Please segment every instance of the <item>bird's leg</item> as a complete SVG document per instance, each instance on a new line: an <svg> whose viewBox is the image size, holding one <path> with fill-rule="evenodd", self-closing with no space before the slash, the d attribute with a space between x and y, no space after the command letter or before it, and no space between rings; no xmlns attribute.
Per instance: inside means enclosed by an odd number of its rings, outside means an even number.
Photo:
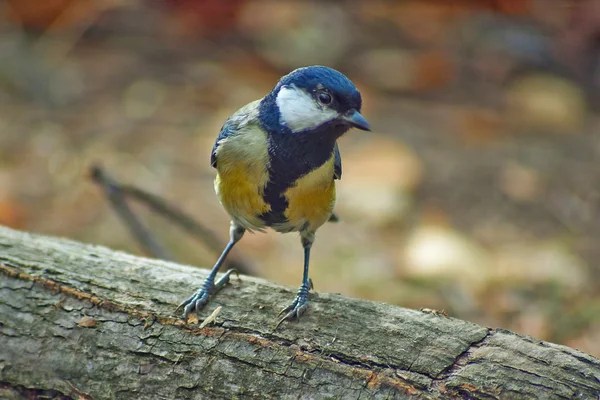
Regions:
<svg viewBox="0 0 600 400"><path fill-rule="evenodd" d="M187 321L189 313L200 311L208 301L210 296L211 295L219 291L229 280L230 274L236 271L232 269L226 272L220 279L215 282L215 279L220 267L224 262L228 254L234 246L243 236L245 232L244 228L232 222L230 229L230 239L227 245L206 279L200 289L188 298L177 307L177 310L184 306L184 319Z"/></svg>
<svg viewBox="0 0 600 400"><path fill-rule="evenodd" d="M295 300L288 306L281 311L279 315L285 314L277 323L276 328L285 320L289 320L298 319L308 307L308 295L313 283L309 278L309 270L310 250L315 236L315 232L302 232L301 237L302 245L304 249L304 270L302 283L299 288Z"/></svg>

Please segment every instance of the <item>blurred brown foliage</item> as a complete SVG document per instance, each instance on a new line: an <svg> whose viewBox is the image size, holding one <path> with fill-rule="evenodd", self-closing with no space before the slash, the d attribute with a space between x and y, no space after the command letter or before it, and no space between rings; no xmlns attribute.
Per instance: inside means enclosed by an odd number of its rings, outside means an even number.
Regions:
<svg viewBox="0 0 600 400"><path fill-rule="evenodd" d="M320 229L310 272L317 290L338 292L416 308L444 309L453 316L561 342L600 357L600 185L598 121L600 74L600 0L465 0L343 1L89 0L7 0L0 7L0 224L136 251L137 247L99 192L86 178L87 166L100 160L114 176L171 200L225 238L229 224L213 193L209 151L224 120L239 107L266 94L280 76L301 65L325 64L343 71L357 84L364 96L364 112L374 127L374 133L351 132L341 140L345 178L339 183L337 211L343 221ZM270 233L246 236L237 250L255 263L266 278L296 286L301 276L301 252L297 236ZM181 261L209 267L220 249L208 249L137 206L153 230Z"/></svg>

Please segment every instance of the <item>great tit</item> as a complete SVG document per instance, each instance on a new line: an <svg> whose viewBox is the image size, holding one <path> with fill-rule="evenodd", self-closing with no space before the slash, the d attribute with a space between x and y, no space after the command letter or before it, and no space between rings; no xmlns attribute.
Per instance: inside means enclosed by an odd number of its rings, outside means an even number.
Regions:
<svg viewBox="0 0 600 400"><path fill-rule="evenodd" d="M282 78L266 96L243 107L226 120L211 151L210 163L216 170L215 189L220 202L231 218L230 240L200 289L182 303L186 321L189 314L202 308L213 294L229 281L230 270L215 282L216 275L228 254L246 231L263 231L269 227L280 233L299 232L304 252L304 270L302 283L293 302L281 311L284 316L277 322L299 318L308 307L308 296L311 285L309 274L310 249L315 239L315 231L327 221L336 219L333 210L336 197L335 180L342 177L341 159L336 140L353 127L369 132L371 126L360 113L362 100L359 91L345 75L331 68L322 66L311 66L297 69Z"/></svg>

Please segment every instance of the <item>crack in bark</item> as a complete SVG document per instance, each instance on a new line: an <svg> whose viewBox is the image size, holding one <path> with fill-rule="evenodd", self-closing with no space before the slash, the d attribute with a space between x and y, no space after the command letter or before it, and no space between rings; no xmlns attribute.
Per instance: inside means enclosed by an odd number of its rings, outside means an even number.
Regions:
<svg viewBox="0 0 600 400"><path fill-rule="evenodd" d="M352 368L360 368L366 370L384 370L388 369L392 371L407 371L399 367L388 364L379 363L371 360L362 360L334 350L329 349L327 352L327 357L331 358L334 363L345 365ZM266 334L251 330L237 327L228 327L232 332L250 335L265 340L268 345L273 345L287 347L297 346L301 351L316 357L324 355L325 347L314 344L310 350L302 350L300 346L294 341L283 338L274 334ZM413 371L409 371L415 374L430 378L436 377Z"/></svg>
<svg viewBox="0 0 600 400"><path fill-rule="evenodd" d="M0 381L0 396L6 395L6 398L17 398L17 396L24 399L43 399L66 400L74 400L72 397L53 389L36 388L26 387L22 385L14 385L8 382Z"/></svg>
<svg viewBox="0 0 600 400"><path fill-rule="evenodd" d="M553 379L549 377L541 375L522 369L509 366L502 366L505 368L515 370L524 375L530 375L538 378L547 379L556 383L562 386L566 389L568 389L568 387L560 382ZM556 387L552 386L545 385L541 383L533 382L530 380L528 380L528 383L535 386L551 390L556 391ZM570 396L564 396L558 393L554 393L563 398L569 399L572 398L574 394L572 390Z"/></svg>
<svg viewBox="0 0 600 400"><path fill-rule="evenodd" d="M461 369L468 363L468 359L471 353L474 348L482 346L490 337L493 333L492 329L488 328L487 334L480 339L473 342L468 345L466 349L455 358L454 362L436 376L431 378L437 381L443 380L449 376L449 375L457 373ZM463 360L465 362L463 365Z"/></svg>

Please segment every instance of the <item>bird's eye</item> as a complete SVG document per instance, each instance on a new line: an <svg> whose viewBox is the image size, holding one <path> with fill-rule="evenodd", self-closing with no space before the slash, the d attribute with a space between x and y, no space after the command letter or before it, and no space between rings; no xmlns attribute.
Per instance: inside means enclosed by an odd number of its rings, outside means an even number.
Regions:
<svg viewBox="0 0 600 400"><path fill-rule="evenodd" d="M325 105L327 105L331 104L332 101L332 97L329 93L325 92L321 92L318 94L318 98L321 103Z"/></svg>

